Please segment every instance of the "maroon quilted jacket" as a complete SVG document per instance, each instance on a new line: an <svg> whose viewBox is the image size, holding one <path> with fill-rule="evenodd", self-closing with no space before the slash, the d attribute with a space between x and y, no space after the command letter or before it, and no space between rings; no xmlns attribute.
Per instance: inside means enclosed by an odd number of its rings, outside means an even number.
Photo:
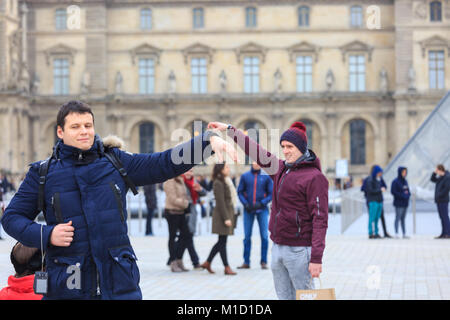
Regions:
<svg viewBox="0 0 450 320"><path fill-rule="evenodd" d="M325 243L326 233L328 225L328 179L322 174L319 158L309 149L310 156L303 161L288 168L284 162L260 146L241 131L231 127L226 133L254 160L269 174L274 181L270 219L269 223L270 237L274 243L281 245L298 246L312 246L310 262L321 264Z"/></svg>

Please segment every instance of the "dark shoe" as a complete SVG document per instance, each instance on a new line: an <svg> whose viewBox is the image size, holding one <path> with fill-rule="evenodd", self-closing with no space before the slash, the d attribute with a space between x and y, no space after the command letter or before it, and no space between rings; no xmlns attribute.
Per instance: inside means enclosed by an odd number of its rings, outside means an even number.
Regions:
<svg viewBox="0 0 450 320"><path fill-rule="evenodd" d="M213 274L215 273L211 268L211 263L207 261L204 262L204 263L199 266L202 268L208 270L209 273Z"/></svg>
<svg viewBox="0 0 450 320"><path fill-rule="evenodd" d="M200 264L196 263L198 264L194 264L193 267L193 269L198 271L199 270L203 270L203 269Z"/></svg>
<svg viewBox="0 0 450 320"><path fill-rule="evenodd" d="M382 237L379 235L377 234L373 236L375 237L373 238L377 239L381 239Z"/></svg>
<svg viewBox="0 0 450 320"><path fill-rule="evenodd" d="M393 237L388 234L385 234L384 238L391 238Z"/></svg>
<svg viewBox="0 0 450 320"><path fill-rule="evenodd" d="M237 269L250 269L250 266L249 265L244 263L245 264L241 264L243 265L237 267Z"/></svg>
<svg viewBox="0 0 450 320"><path fill-rule="evenodd" d="M434 238L435 239L443 239L444 237L445 236L441 234L441 235Z"/></svg>
<svg viewBox="0 0 450 320"><path fill-rule="evenodd" d="M232 270L229 266L226 266L224 272L225 275L236 275L237 273Z"/></svg>
<svg viewBox="0 0 450 320"><path fill-rule="evenodd" d="M450 235L445 235L444 234L443 239L450 239Z"/></svg>
<svg viewBox="0 0 450 320"><path fill-rule="evenodd" d="M268 269L267 264L265 263L261 263L261 269L265 270Z"/></svg>
<svg viewBox="0 0 450 320"><path fill-rule="evenodd" d="M369 239L374 239L374 235L369 235Z"/></svg>

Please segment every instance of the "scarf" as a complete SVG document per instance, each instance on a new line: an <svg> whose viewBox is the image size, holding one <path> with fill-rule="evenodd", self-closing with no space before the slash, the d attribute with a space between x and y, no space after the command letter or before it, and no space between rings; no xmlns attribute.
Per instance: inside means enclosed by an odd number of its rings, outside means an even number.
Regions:
<svg viewBox="0 0 450 320"><path fill-rule="evenodd" d="M228 187L230 191L232 203L233 204L233 208L236 208L238 196L235 188L231 178L229 177L225 177L225 182Z"/></svg>
<svg viewBox="0 0 450 320"><path fill-rule="evenodd" d="M188 189L189 189L191 198L193 204L196 204L198 199L198 193L194 190L194 186L195 180L193 177L190 179L189 180L183 175L184 182Z"/></svg>

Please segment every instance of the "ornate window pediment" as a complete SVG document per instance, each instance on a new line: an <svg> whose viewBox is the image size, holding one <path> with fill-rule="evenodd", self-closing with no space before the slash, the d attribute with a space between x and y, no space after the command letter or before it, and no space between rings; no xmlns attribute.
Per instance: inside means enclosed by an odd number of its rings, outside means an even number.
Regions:
<svg viewBox="0 0 450 320"><path fill-rule="evenodd" d="M148 58L152 58L154 59L156 64L159 64L160 55L162 50L148 44L144 44L135 48L130 51L131 56L133 65L136 63L136 57Z"/></svg>
<svg viewBox="0 0 450 320"><path fill-rule="evenodd" d="M212 63L213 57L215 50L208 46L200 43L196 43L182 50L183 55L185 64L187 64L190 57L207 57L208 59L208 63Z"/></svg>
<svg viewBox="0 0 450 320"><path fill-rule="evenodd" d="M374 48L358 40L349 43L343 46L339 47L340 50L342 54L343 62L345 62L347 54L352 53L367 53L368 57L368 61L371 62L372 54Z"/></svg>
<svg viewBox="0 0 450 320"><path fill-rule="evenodd" d="M261 58L261 62L264 63L267 50L267 49L262 46L252 42L250 42L237 48L235 50L236 55L238 63L240 63L242 59L241 59L243 55L256 55L260 57Z"/></svg>
<svg viewBox="0 0 450 320"><path fill-rule="evenodd" d="M46 59L47 65L50 65L52 58L68 58L71 64L73 65L74 61L74 57L77 51L77 50L73 48L63 44L59 44L44 50L44 52Z"/></svg>
<svg viewBox="0 0 450 320"><path fill-rule="evenodd" d="M447 49L447 54L450 58L450 41L447 40L439 36L435 36L428 38L419 42L420 45L422 50L422 56L425 57L426 55L427 50L432 49Z"/></svg>
<svg viewBox="0 0 450 320"><path fill-rule="evenodd" d="M318 60L319 53L321 49L321 48L310 43L304 41L300 43L299 43L288 48L290 62L294 61L296 56L301 55L310 55L314 57L314 61L317 62Z"/></svg>

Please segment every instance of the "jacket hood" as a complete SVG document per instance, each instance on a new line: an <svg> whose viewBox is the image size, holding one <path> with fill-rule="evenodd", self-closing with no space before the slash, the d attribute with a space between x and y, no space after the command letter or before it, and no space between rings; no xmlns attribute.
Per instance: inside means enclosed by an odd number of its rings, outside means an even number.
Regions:
<svg viewBox="0 0 450 320"><path fill-rule="evenodd" d="M407 171L407 168L405 167L400 166L399 168L398 166L398 178L403 180L404 179L401 173L402 173L402 172L405 168Z"/></svg>
<svg viewBox="0 0 450 320"><path fill-rule="evenodd" d="M305 153L305 157L300 157L295 163L291 164L288 164L285 160L285 165L294 169L297 169L303 167L314 167L321 171L321 166L319 158L316 155L311 149L308 149L309 153L309 155Z"/></svg>
<svg viewBox="0 0 450 320"><path fill-rule="evenodd" d="M114 135L109 135L104 138L103 139L103 144L105 148L117 148L122 149L126 146L125 145L124 141L120 138Z"/></svg>
<svg viewBox="0 0 450 320"><path fill-rule="evenodd" d="M380 166L376 165L375 165L372 171L371 175L374 180L379 172L383 172L382 168Z"/></svg>

